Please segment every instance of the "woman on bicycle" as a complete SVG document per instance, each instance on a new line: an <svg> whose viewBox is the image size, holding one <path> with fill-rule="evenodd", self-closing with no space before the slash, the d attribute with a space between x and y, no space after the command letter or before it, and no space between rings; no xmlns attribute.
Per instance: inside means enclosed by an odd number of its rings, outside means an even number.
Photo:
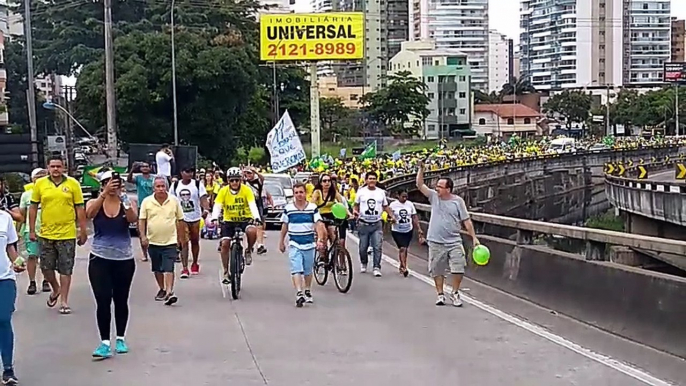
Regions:
<svg viewBox="0 0 686 386"><path fill-rule="evenodd" d="M345 205L348 217L352 217L345 199L338 191L333 180L329 174L322 174L315 188L310 202L314 203L317 207L322 217L325 221L330 220L335 220L332 211L333 206L337 203ZM347 226L347 220L344 220L338 227L338 232L339 242L341 246L345 247L346 232ZM335 226L327 225L327 230L329 241L335 240Z"/></svg>

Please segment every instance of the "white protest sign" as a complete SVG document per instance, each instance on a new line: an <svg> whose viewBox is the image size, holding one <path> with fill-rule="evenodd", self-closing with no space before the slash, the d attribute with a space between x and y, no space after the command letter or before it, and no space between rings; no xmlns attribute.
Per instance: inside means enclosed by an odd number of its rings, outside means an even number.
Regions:
<svg viewBox="0 0 686 386"><path fill-rule="evenodd" d="M295 127L287 111L286 110L281 118L268 134L266 144L271 156L271 167L274 173L278 173L297 165L306 159L306 156Z"/></svg>

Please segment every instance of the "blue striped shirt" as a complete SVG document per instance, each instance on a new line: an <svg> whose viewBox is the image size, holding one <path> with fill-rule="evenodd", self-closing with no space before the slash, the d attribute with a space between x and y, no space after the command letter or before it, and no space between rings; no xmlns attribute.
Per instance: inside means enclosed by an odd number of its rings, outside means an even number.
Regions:
<svg viewBox="0 0 686 386"><path fill-rule="evenodd" d="M322 220L316 205L312 203L308 203L306 207L301 210L296 207L294 203L288 203L285 208L280 221L287 225L289 240L289 245L293 246L299 249L311 249L316 247L315 240L315 223Z"/></svg>

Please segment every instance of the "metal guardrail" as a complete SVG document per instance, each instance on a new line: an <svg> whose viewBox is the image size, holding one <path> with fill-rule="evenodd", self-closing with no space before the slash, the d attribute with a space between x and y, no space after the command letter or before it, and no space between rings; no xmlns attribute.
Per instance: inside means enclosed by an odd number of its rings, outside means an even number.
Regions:
<svg viewBox="0 0 686 386"><path fill-rule="evenodd" d="M673 240L635 234L587 228L568 225L508 217L483 213L471 212L470 214L472 221L477 222L536 233L556 235L568 238L640 249L686 256L686 241ZM414 204L418 211L430 212L430 205L422 204Z"/></svg>

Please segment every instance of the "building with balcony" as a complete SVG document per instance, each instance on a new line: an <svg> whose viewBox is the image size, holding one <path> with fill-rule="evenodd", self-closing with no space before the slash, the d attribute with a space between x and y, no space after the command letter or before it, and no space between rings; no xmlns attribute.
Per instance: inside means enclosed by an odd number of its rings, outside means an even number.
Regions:
<svg viewBox="0 0 686 386"><path fill-rule="evenodd" d="M472 128L478 135L491 136L498 138L506 139L515 134L524 137L531 135L541 135L541 129L537 122L544 116L523 104L482 104L474 106L474 116Z"/></svg>
<svg viewBox="0 0 686 386"><path fill-rule="evenodd" d="M444 0L440 1L422 0L410 0L409 7L410 40L435 40L438 49L445 49L458 50L468 55L468 65L471 69L472 79L472 88L486 92L489 88L488 74L489 70L489 4L488 0Z"/></svg>
<svg viewBox="0 0 686 386"><path fill-rule="evenodd" d="M671 0L637 0L625 1L625 5L623 25L626 37L628 33L629 39L624 42L625 69L623 79L624 85L639 86L653 86L661 84L663 80L663 71L664 63L671 60L671 34L672 30L671 15Z"/></svg>
<svg viewBox="0 0 686 386"><path fill-rule="evenodd" d="M490 30L489 35L488 85L489 83L488 92L497 92L501 90L503 85L507 84L514 75L514 65L513 40L495 30Z"/></svg>
<svg viewBox="0 0 686 386"><path fill-rule="evenodd" d="M436 42L431 40L402 42L401 51L390 60L389 73L394 74L408 70L416 79L422 79L428 88L426 94L430 101L427 108L430 112L422 126L421 137L429 139L445 138L473 134L470 127L472 113L471 78L468 55L457 50L444 49L438 48Z"/></svg>
<svg viewBox="0 0 686 386"><path fill-rule="evenodd" d="M340 98L344 106L354 109L360 108L359 101L364 92L364 88L361 86L345 87L341 87L336 76L332 75L333 76L321 77L318 78L318 88L320 97L327 98Z"/></svg>
<svg viewBox="0 0 686 386"><path fill-rule="evenodd" d="M671 62L682 62L686 61L686 21L682 19L680 20L674 17L673 16L671 23Z"/></svg>
<svg viewBox="0 0 686 386"><path fill-rule="evenodd" d="M6 93L7 75L5 67L4 48L4 33L0 30L0 132L4 133L6 129L9 124L9 118L7 102L6 97Z"/></svg>

